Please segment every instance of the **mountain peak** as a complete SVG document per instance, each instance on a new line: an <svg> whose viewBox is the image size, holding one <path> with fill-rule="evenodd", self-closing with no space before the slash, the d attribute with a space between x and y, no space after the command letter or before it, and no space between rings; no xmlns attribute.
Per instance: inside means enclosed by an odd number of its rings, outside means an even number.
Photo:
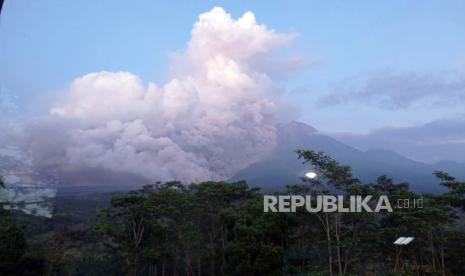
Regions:
<svg viewBox="0 0 465 276"><path fill-rule="evenodd" d="M316 129L304 123L300 122L292 121L292 122L278 126L278 145L277 149L279 149L292 147L292 152L296 149L301 147L306 144L314 137L317 132Z"/></svg>
<svg viewBox="0 0 465 276"><path fill-rule="evenodd" d="M311 126L302 122L292 121L288 123L280 126L279 127L280 131L295 133L305 134L307 135L311 135L317 132L318 132L318 130Z"/></svg>

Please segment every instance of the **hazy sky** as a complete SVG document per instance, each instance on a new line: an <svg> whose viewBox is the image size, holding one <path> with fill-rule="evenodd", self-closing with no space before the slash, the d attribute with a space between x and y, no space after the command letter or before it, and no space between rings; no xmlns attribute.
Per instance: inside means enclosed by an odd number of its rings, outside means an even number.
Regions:
<svg viewBox="0 0 465 276"><path fill-rule="evenodd" d="M186 48L192 27L199 15L215 6L221 6L236 19L248 10L254 12L258 23L282 33L298 33L297 38L279 54L301 58L309 66L304 70L278 77L278 85L288 98L296 101L301 107L300 119L323 131L363 133L384 126L410 126L463 114L465 78L465 1L118 1L6 0L0 20L0 82L4 106L12 106L11 101L20 105L13 113L21 115L44 112L44 107L76 78L92 72L107 71L128 71L138 76L145 82L163 83L167 80L171 54Z"/></svg>

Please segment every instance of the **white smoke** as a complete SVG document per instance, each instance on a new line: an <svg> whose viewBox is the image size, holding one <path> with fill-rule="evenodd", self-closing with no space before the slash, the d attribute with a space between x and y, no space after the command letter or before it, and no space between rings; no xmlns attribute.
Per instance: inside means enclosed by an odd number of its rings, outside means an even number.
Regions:
<svg viewBox="0 0 465 276"><path fill-rule="evenodd" d="M58 170L67 181L80 182L92 175L103 174L93 178L105 181L107 175L126 174L153 180L167 180L176 179L186 182L213 179L227 179L235 173L267 155L275 146L276 126L285 107L277 97L276 88L264 63L270 59L273 51L292 40L293 34L280 34L257 23L254 14L250 12L235 20L221 8L215 8L201 15L193 27L190 40L185 51L174 56L171 68L171 79L161 87L153 83L144 84L139 77L127 72L101 72L88 74L74 80L62 101L54 105L47 117L30 123L23 134L26 139L25 146L37 170Z"/></svg>

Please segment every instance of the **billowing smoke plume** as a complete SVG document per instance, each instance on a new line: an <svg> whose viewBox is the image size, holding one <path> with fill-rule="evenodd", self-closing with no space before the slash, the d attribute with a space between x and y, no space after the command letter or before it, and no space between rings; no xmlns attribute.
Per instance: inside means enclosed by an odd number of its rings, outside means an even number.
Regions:
<svg viewBox="0 0 465 276"><path fill-rule="evenodd" d="M293 36L288 34L280 34L256 23L254 14L250 12L235 20L221 8L215 8L201 15L193 27L190 40L185 51L174 56L171 68L171 79L161 87L153 83L144 84L137 76L127 72L101 72L88 74L74 80L62 101L54 105L48 116L29 124L23 137L27 137L25 147L32 158L35 168L40 171L57 170L67 184L90 181L112 181L120 175L131 175L142 179L161 180L177 179L186 182L210 179L226 179L239 170L264 157L275 146L276 124L284 108L276 95L276 89L264 64L269 60L273 50L291 41Z"/></svg>

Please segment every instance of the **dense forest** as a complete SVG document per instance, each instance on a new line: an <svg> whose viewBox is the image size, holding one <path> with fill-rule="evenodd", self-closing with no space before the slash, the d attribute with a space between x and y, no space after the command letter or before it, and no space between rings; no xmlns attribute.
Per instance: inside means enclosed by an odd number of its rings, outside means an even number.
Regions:
<svg viewBox="0 0 465 276"><path fill-rule="evenodd" d="M441 194L418 194L410 190L408 183L396 183L387 176L381 176L373 183L363 183L352 175L350 167L342 165L327 155L308 150L297 151L298 158L315 167L319 175L318 179L303 179L300 184L290 185L276 194L298 195L338 194L346 197L353 195L386 195L395 202L397 198L423 199L423 208L394 208L393 212L367 213L309 213L304 208L294 213L280 213L264 212L262 192L257 188L249 187L246 182L207 182L184 185L178 182L154 183L127 193L99 194L88 196L63 196L56 198L54 216L50 219L25 215L0 209L0 275L465 275L465 184L444 172L435 172L439 183L448 190ZM395 245L394 241L401 236L411 236L416 238L406 246Z"/></svg>

